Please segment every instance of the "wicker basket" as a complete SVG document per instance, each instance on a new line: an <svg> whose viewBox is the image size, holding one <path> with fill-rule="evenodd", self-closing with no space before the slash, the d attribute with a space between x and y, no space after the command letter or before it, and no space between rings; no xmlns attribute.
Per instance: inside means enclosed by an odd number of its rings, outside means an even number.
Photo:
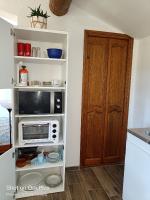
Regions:
<svg viewBox="0 0 150 200"><path fill-rule="evenodd" d="M39 16L34 16L32 17L31 18L31 27L34 28L46 29L47 27L47 18L46 18Z"/></svg>

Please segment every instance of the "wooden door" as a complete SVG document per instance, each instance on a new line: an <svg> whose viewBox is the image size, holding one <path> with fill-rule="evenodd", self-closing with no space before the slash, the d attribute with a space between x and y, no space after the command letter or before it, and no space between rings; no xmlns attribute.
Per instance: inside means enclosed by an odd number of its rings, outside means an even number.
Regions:
<svg viewBox="0 0 150 200"><path fill-rule="evenodd" d="M99 164L119 162L123 159L124 148L127 124L129 92L131 68L132 46L132 38L122 34L117 34L92 31L85 31L84 63L83 80L83 88L82 111L81 144L81 165L86 166L99 165Z"/></svg>
<svg viewBox="0 0 150 200"><path fill-rule="evenodd" d="M93 165L102 163L103 138L104 132L103 134L104 129L105 115L106 88L107 69L108 55L108 40L105 38L89 37L87 33L85 36L85 43L86 47L85 56L85 61L83 89L83 98L82 129L82 138L81 142L82 142L81 146L82 154L81 152L82 160L81 158L82 165Z"/></svg>
<svg viewBox="0 0 150 200"><path fill-rule="evenodd" d="M104 138L104 144L103 159L104 163L118 162L123 160L122 149L124 149L125 138L126 132L127 124L124 120L124 114L128 108L126 107L125 103L125 99L127 94L126 92L126 88L129 83L127 82L128 80L128 67L127 63L128 57L128 40L124 39L119 39L111 38L113 39L109 39L109 50L108 69L107 88L106 111L106 122ZM124 130L124 124L126 128Z"/></svg>

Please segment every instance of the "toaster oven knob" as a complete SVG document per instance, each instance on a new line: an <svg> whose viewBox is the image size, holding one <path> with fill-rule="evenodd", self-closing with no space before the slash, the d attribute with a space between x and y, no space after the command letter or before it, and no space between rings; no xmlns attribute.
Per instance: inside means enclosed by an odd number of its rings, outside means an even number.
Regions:
<svg viewBox="0 0 150 200"><path fill-rule="evenodd" d="M56 129L55 129L51 131L54 133L56 133Z"/></svg>
<svg viewBox="0 0 150 200"><path fill-rule="evenodd" d="M56 109L60 109L60 105L55 106L58 108Z"/></svg>
<svg viewBox="0 0 150 200"><path fill-rule="evenodd" d="M59 98L55 101L60 102L60 99Z"/></svg>
<svg viewBox="0 0 150 200"><path fill-rule="evenodd" d="M53 128L56 128L58 126L55 124L53 124Z"/></svg>
<svg viewBox="0 0 150 200"><path fill-rule="evenodd" d="M54 138L55 140L56 136L55 133L53 136L52 134L52 138Z"/></svg>

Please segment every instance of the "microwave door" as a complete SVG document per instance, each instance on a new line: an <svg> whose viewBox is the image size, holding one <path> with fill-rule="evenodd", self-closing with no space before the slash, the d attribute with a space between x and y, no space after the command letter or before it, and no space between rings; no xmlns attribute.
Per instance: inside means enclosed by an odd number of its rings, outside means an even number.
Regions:
<svg viewBox="0 0 150 200"><path fill-rule="evenodd" d="M47 122L46 124L42 124L28 125L23 125L23 140L35 140L48 139L49 137L49 125Z"/></svg>

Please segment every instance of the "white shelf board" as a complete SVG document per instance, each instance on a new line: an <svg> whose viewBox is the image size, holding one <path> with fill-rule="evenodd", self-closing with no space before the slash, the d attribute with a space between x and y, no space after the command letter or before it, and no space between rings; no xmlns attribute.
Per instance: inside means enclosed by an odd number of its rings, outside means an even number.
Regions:
<svg viewBox="0 0 150 200"><path fill-rule="evenodd" d="M43 63L47 64L52 63L61 64L66 62L66 59L59 59L49 58L35 57L18 56L14 56L15 61L18 62L23 62L32 63L36 63L38 64Z"/></svg>
<svg viewBox="0 0 150 200"><path fill-rule="evenodd" d="M15 114L15 117L18 118L24 118L37 117L60 117L66 115L64 114L43 114L37 115L33 115L23 114L25 115L21 114Z"/></svg>
<svg viewBox="0 0 150 200"><path fill-rule="evenodd" d="M56 167L60 167L64 166L64 162L62 161L58 161L60 162L54 163L46 162L46 163L39 165L32 165L30 164L26 166L21 168L17 167L16 168L16 172L23 171L32 170L41 169L52 168Z"/></svg>
<svg viewBox="0 0 150 200"><path fill-rule="evenodd" d="M16 27L14 30L16 38L18 39L25 40L39 41L44 42L61 42L65 40L66 40L68 33L64 31L60 31L44 29L28 28L20 27Z"/></svg>
<svg viewBox="0 0 150 200"><path fill-rule="evenodd" d="M28 197L32 196L45 195L51 193L63 192L64 190L64 185L63 183L56 187L50 187L52 188L48 187L48 189L47 187L44 183L40 185L42 186L40 187L46 187L47 189L44 190L40 189L38 191L38 189L34 191L27 191L19 190L16 194L15 196L17 199L20 198Z"/></svg>
<svg viewBox="0 0 150 200"><path fill-rule="evenodd" d="M38 146L39 147L40 146L44 147L42 146L59 146L64 145L64 143L63 139L59 139L61 140L57 143L42 143L30 144L20 145L17 140L17 142L16 142L14 147L17 148L33 147L37 147Z"/></svg>
<svg viewBox="0 0 150 200"><path fill-rule="evenodd" d="M13 88L18 89L22 90L20 89L27 90L64 90L67 88L65 87L59 87L53 86L55 87L43 86L25 86L27 87L21 86L16 86Z"/></svg>

